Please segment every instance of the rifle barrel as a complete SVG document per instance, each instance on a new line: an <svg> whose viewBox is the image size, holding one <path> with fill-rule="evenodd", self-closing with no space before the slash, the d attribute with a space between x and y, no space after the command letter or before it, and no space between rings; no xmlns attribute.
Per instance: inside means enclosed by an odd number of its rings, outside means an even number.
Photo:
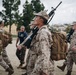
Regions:
<svg viewBox="0 0 76 75"><path fill-rule="evenodd" d="M62 2L62 1L56 6L55 11L58 7Z"/></svg>
<svg viewBox="0 0 76 75"><path fill-rule="evenodd" d="M51 21L55 13L55 11L62 2L61 0L60 3L54 8L53 9L53 10L48 14L50 19L51 15L52 17L48 22L47 24Z"/></svg>

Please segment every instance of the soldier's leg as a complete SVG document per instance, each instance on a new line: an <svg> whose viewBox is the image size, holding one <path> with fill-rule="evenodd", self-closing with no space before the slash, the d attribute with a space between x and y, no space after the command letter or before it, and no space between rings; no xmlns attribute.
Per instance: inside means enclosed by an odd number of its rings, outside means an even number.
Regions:
<svg viewBox="0 0 76 75"><path fill-rule="evenodd" d="M27 65L29 60L29 50L28 48L25 52L25 65L20 69L27 69Z"/></svg>
<svg viewBox="0 0 76 75"><path fill-rule="evenodd" d="M3 49L2 42L0 39L0 64L8 73L8 75L10 75L14 73L14 72L6 63L3 59L2 54Z"/></svg>
<svg viewBox="0 0 76 75"><path fill-rule="evenodd" d="M2 58L2 55L0 55L0 64L5 70L9 67L4 61Z"/></svg>
<svg viewBox="0 0 76 75"><path fill-rule="evenodd" d="M27 49L23 48L21 50L21 57L20 58L21 64L24 64L25 52L25 50Z"/></svg>
<svg viewBox="0 0 76 75"><path fill-rule="evenodd" d="M72 70L73 66L73 63L72 54L68 54L67 59L67 74L65 75L71 75Z"/></svg>
<svg viewBox="0 0 76 75"><path fill-rule="evenodd" d="M7 55L7 53L5 49L3 49L2 54L3 59L7 64L11 64L9 59Z"/></svg>
<svg viewBox="0 0 76 75"><path fill-rule="evenodd" d="M14 71L6 64L2 58L2 55L0 55L0 64L5 70L6 71L8 72L8 75L10 75L14 73Z"/></svg>
<svg viewBox="0 0 76 75"><path fill-rule="evenodd" d="M16 55L20 62L19 66L16 68L21 68L22 67L21 58L21 50L16 49L18 50L16 50Z"/></svg>
<svg viewBox="0 0 76 75"><path fill-rule="evenodd" d="M5 49L2 50L2 55L3 59L9 67L13 70L13 68L9 59L7 53Z"/></svg>
<svg viewBox="0 0 76 75"><path fill-rule="evenodd" d="M19 60L20 60L20 55L21 51L17 49L16 51L16 55Z"/></svg>

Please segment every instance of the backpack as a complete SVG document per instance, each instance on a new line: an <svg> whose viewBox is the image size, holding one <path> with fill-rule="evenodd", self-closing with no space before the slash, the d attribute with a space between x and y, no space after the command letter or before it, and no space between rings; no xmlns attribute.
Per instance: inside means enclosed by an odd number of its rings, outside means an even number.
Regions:
<svg viewBox="0 0 76 75"><path fill-rule="evenodd" d="M53 60L57 60L55 61L60 60L61 60L66 58L67 46L66 36L64 34L55 32L52 32L53 45L51 47L51 59Z"/></svg>

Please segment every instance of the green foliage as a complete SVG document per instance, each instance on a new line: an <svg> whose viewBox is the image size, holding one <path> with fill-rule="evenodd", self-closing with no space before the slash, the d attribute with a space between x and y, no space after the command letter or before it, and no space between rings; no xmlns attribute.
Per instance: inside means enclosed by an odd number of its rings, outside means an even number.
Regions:
<svg viewBox="0 0 76 75"><path fill-rule="evenodd" d="M32 0L30 4L28 1L29 0L26 0L25 4L23 6L24 10L23 8L23 25L26 27L26 31L29 32L30 32L29 24L30 22L34 17L33 13L36 12L41 12L39 11L44 10L44 6L45 5L41 4L40 0Z"/></svg>
<svg viewBox="0 0 76 75"><path fill-rule="evenodd" d="M45 8L43 4L41 4L40 0L32 0L31 3L33 7L33 10L36 12L41 12L39 11L44 10L44 8Z"/></svg>
<svg viewBox="0 0 76 75"><path fill-rule="evenodd" d="M14 23L15 19L15 15L16 15L18 11L18 7L20 4L20 0L2 0L3 4L3 7L6 8L2 11L3 15L2 17L5 21L5 25L10 25L9 32L11 32L11 25Z"/></svg>
<svg viewBox="0 0 76 75"><path fill-rule="evenodd" d="M21 25L23 25L23 18L22 14L19 14L19 12L15 12L15 16L14 14L15 18L14 22L17 26L18 31L19 30Z"/></svg>
<svg viewBox="0 0 76 75"><path fill-rule="evenodd" d="M33 18L32 14L33 15L32 5L26 0L25 4L22 6L24 7L23 12L23 24L26 28L26 31L29 32L30 31L29 24L32 18Z"/></svg>
<svg viewBox="0 0 76 75"><path fill-rule="evenodd" d="M45 7L44 6L41 2L40 0L31 0L31 3L28 2L28 0L26 0L23 6L23 13L21 14L19 14L19 6L21 2L20 0L2 0L3 4L4 10L3 9L1 13L0 11L0 14L5 21L5 25L10 25L9 32L11 32L11 26L14 22L17 26L18 31L21 25L23 25L25 26L27 32L30 32L29 22L30 24L30 22L34 17L33 13L36 12L41 12L39 11L44 10Z"/></svg>

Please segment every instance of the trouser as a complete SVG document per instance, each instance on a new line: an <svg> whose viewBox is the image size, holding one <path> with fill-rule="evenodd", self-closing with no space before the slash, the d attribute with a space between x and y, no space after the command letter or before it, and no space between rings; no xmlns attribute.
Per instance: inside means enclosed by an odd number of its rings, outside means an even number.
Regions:
<svg viewBox="0 0 76 75"><path fill-rule="evenodd" d="M67 56L67 69L68 71L72 71L74 61L76 64L76 53L69 52Z"/></svg>
<svg viewBox="0 0 76 75"><path fill-rule="evenodd" d="M6 69L10 66L8 66L10 63L9 59L7 55L7 53L5 49L4 47L3 49L2 42L0 39L0 65L5 69Z"/></svg>
<svg viewBox="0 0 76 75"><path fill-rule="evenodd" d="M0 55L0 64L5 70L9 67L3 59L2 55Z"/></svg>
<svg viewBox="0 0 76 75"><path fill-rule="evenodd" d="M64 60L63 65L67 65L67 59L65 59L65 62Z"/></svg>
<svg viewBox="0 0 76 75"><path fill-rule="evenodd" d="M73 61L70 57L67 61L67 71L72 71L73 65Z"/></svg>
<svg viewBox="0 0 76 75"><path fill-rule="evenodd" d="M5 47L2 51L2 55L3 59L6 63L6 64L10 65L11 64L9 58L5 49Z"/></svg>
<svg viewBox="0 0 76 75"><path fill-rule="evenodd" d="M16 55L18 59L19 59L21 64L25 63L24 62L25 54L25 50L27 50L23 47L21 50L17 49L16 51Z"/></svg>
<svg viewBox="0 0 76 75"><path fill-rule="evenodd" d="M66 54L65 62L64 60L63 65L67 65L67 59L68 51Z"/></svg>

